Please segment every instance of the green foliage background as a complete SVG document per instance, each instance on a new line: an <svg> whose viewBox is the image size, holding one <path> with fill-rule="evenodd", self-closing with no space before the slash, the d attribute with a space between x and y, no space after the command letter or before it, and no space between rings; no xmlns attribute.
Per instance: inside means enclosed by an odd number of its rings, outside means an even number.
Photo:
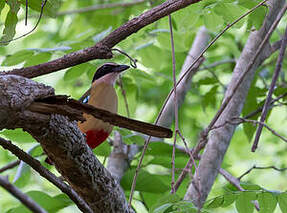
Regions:
<svg viewBox="0 0 287 213"><path fill-rule="evenodd" d="M59 11L65 11L104 3L100 0L87 0L83 1L67 0L48 0L41 23L33 33L26 37L0 46L1 70L8 70L17 67L26 67L49 61L71 52L92 46L110 32L129 20L163 1L155 0L152 5L147 1L132 7L105 9L87 13L64 15L57 15ZM153 123L172 85L171 51L168 21L166 17L146 27L116 46L138 60L138 68L126 72L122 77L127 95L131 117ZM279 192L286 192L286 173L272 170L254 171L243 179L247 192L239 192L229 185L223 177L219 176L209 196L209 200L206 205L206 212L254 212L250 200L257 198L263 209L262 212L281 212L286 212L287 195ZM134 205L138 212L193 212L191 203L181 201L190 180L186 179L175 196L169 196L171 176L171 146L156 143L150 145L144 161L144 165L137 182ZM227 25L258 3L258 0L205 0L179 11L172 15L174 31L176 62L177 72L179 72L199 27L205 25L212 38ZM206 127L217 110L223 97L225 89L221 84L228 85L235 63L227 63L208 70L202 70L195 76L186 99L179 112L180 127L191 148L195 144L202 129ZM250 152L255 127L247 124L238 126L222 166L237 177L255 164L259 166L269 166L286 167L286 144L264 129L258 151L254 154ZM20 165L4 174L22 190L27 193L50 212L79 212L66 196L24 164ZM259 29L268 10L266 7L261 7L248 17L242 20L220 38L205 55L205 65L228 59L238 59L251 30ZM34 79L56 88L56 94L65 94L78 99L89 86L92 77L98 65L106 60L97 60ZM0 21L1 41L6 41L24 34L34 27L39 15L40 5L38 0L29 0L29 13L28 26L24 25L24 1L11 0L6 2L0 0ZM260 67L243 109L243 116L262 106L267 91L265 84L269 85L277 54L276 52L266 61L265 66ZM1 131L0 135L11 140L43 162L45 157L41 155L41 149L32 137L20 129ZM284 136L286 131L286 107L275 107L269 115L267 123ZM0 212L24 212L18 201L2 189L0 189ZM138 162L138 155L120 183L128 196L135 168ZM143 144L143 139L126 130L120 129L126 143ZM8 152L0 148L0 167L17 159ZM109 155L110 147L105 142L94 153L103 161ZM274 97L286 92L286 79L283 71ZM178 151L176 155L176 168L183 168L188 158ZM277 31L270 40L275 41L280 39L286 19L285 16ZM119 101L119 114L126 115L123 98L118 87ZM129 64L129 59L116 53L113 62ZM54 167L44 165L57 174ZM107 3L119 2L117 0L111 0ZM217 77L210 74L211 70Z"/></svg>

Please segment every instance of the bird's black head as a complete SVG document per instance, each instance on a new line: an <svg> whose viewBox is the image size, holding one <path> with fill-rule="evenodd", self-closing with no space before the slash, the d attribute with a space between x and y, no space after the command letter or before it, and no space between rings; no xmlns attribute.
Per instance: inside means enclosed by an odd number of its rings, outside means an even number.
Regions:
<svg viewBox="0 0 287 213"><path fill-rule="evenodd" d="M118 73L128 69L130 67L127 65L121 65L114 63L106 63L104 64L98 68L95 74L94 75L92 82L93 82L98 79L99 79L107 74L115 72L119 72Z"/></svg>

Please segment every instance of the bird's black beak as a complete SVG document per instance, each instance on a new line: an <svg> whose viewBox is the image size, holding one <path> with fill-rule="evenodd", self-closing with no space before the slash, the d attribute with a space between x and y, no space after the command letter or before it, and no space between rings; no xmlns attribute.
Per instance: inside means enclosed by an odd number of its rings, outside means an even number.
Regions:
<svg viewBox="0 0 287 213"><path fill-rule="evenodd" d="M130 68L130 66L126 65L119 65L113 68L113 72L121 72Z"/></svg>

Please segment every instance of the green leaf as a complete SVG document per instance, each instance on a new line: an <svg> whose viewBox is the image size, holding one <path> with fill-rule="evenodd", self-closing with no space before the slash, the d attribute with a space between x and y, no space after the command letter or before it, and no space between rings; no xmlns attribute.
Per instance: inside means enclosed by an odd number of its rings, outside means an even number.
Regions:
<svg viewBox="0 0 287 213"><path fill-rule="evenodd" d="M160 175L154 175L149 173L149 172L142 170L141 169L138 176L136 185L135 190L143 192L158 193L162 193L166 192L169 188L169 186L164 183L160 178ZM132 181L135 173L135 169L132 169L127 172L126 172L121 181L121 186L122 186L124 190L130 190L131 188Z"/></svg>
<svg viewBox="0 0 287 213"><path fill-rule="evenodd" d="M257 195L257 199L259 203L260 211L260 213L272 213L275 209L277 205L277 200L275 196L273 196L273 194L269 192L262 192Z"/></svg>
<svg viewBox="0 0 287 213"><path fill-rule="evenodd" d="M40 52L42 53L38 53L34 55L33 56L28 58L25 63L24 66L25 67L36 65L49 61L52 55L50 54L52 53L46 52Z"/></svg>
<svg viewBox="0 0 287 213"><path fill-rule="evenodd" d="M254 204L251 202L254 200L256 200L256 193L252 192L251 192L243 191L245 192L241 192L236 201L236 205L235 205L238 212L239 213L253 213L254 209Z"/></svg>
<svg viewBox="0 0 287 213"><path fill-rule="evenodd" d="M220 2L222 3L218 3L215 7L214 10L218 15L222 16L225 21L225 22L230 23L237 19L237 18L245 12L241 7L236 4L232 3L226 3ZM238 24L234 25L237 27L241 27L243 23L242 21L240 24Z"/></svg>
<svg viewBox="0 0 287 213"><path fill-rule="evenodd" d="M83 73L88 72L91 70L96 70L96 67L93 65L89 63L85 63L83 64L79 64L81 65L74 66L66 71L64 77L65 82L66 81L69 81L74 80L83 74Z"/></svg>
<svg viewBox="0 0 287 213"><path fill-rule="evenodd" d="M108 157L111 151L111 147L107 141L104 142L98 146L93 150L93 153L96 155L104 156Z"/></svg>
<svg viewBox="0 0 287 213"><path fill-rule="evenodd" d="M159 142L152 142L154 143L150 143L146 152L146 155L161 156L169 156L170 158L170 153L172 153L173 146L172 148L172 146L165 143ZM176 150L176 156L181 156L186 157L186 154L178 150Z"/></svg>
<svg viewBox="0 0 287 213"><path fill-rule="evenodd" d="M214 108L215 108L216 104L216 97L218 86L219 85L216 85L214 86L204 95L201 103L204 110L207 106L211 105L210 106Z"/></svg>
<svg viewBox="0 0 287 213"><path fill-rule="evenodd" d="M248 9L250 9L257 5L256 1L252 0L240 0L238 1L239 5L240 5L247 8Z"/></svg>
<svg viewBox="0 0 287 213"><path fill-rule="evenodd" d="M2 36L0 41L6 43L1 43L0 45L7 45L11 42L8 41L12 40L16 33L16 26L18 21L17 14L20 8L20 5L17 0L11 0L7 1L7 3L9 6L9 11L6 17L5 23L5 27L3 31L3 36ZM6 42L7 40L7 44Z"/></svg>
<svg viewBox="0 0 287 213"><path fill-rule="evenodd" d="M1 13L1 12L5 6L5 1L0 1L0 15Z"/></svg>
<svg viewBox="0 0 287 213"><path fill-rule="evenodd" d="M23 62L32 57L33 57L33 51L27 50L22 50L17 52L12 55L6 56L7 57L3 60L2 65L3 66L11 66L16 65Z"/></svg>
<svg viewBox="0 0 287 213"><path fill-rule="evenodd" d="M156 213L165 213L167 209L168 210L173 204L169 203L165 203L167 204L164 204L158 207L151 212Z"/></svg>
<svg viewBox="0 0 287 213"><path fill-rule="evenodd" d="M224 197L222 196L221 196L214 198L207 206L206 208L216 208L220 207L223 203L224 201Z"/></svg>
<svg viewBox="0 0 287 213"><path fill-rule="evenodd" d="M163 166L167 168L171 168L171 156L157 156L148 163L150 164L157 164ZM189 159L187 155L186 157L181 157L177 156L175 160L175 167L178 168L184 168L186 164L186 163L188 160Z"/></svg>
<svg viewBox="0 0 287 213"><path fill-rule="evenodd" d="M43 208L50 213L53 213L58 211L74 203L72 203L72 202L66 195L62 194L52 197L49 195L43 192L39 191L32 191L25 193ZM12 213L28 213L32 212L28 210L24 205L21 205L16 208L11 209L7 212Z"/></svg>
<svg viewBox="0 0 287 213"><path fill-rule="evenodd" d="M251 190L258 191L263 189L258 185L250 183L241 182L240 184L242 187L243 188L246 190Z"/></svg>
<svg viewBox="0 0 287 213"><path fill-rule="evenodd" d="M30 183L31 171L31 167L22 161L21 161L19 165L15 176L13 180L13 184L14 183L16 187L21 188L22 188L28 184Z"/></svg>
<svg viewBox="0 0 287 213"><path fill-rule="evenodd" d="M35 142L35 139L28 133L23 131L21 128L18 128L14 130L5 130L1 132L0 131L0 135L4 136L5 138L14 142L25 143L30 143Z"/></svg>
<svg viewBox="0 0 287 213"><path fill-rule="evenodd" d="M19 165L15 176L13 180L13 182L17 187L21 188L27 185L30 181L31 171L31 167L23 161L21 161ZM28 154L32 155L33 151L39 147L40 147L40 144L36 144L30 148L27 152Z"/></svg>
<svg viewBox="0 0 287 213"><path fill-rule="evenodd" d="M285 192L280 194L279 193L278 200L279 206L282 212L283 213L287 213L287 193Z"/></svg>
<svg viewBox="0 0 287 213"><path fill-rule="evenodd" d="M43 14L52 17L56 17L56 14L60 6L60 0L47 0L46 4L43 10ZM42 1L36 0L29 0L28 3L28 7L35 11L40 12L41 10ZM19 1L22 5L26 5L26 0L19 0ZM39 14L38 15L39 17Z"/></svg>
<svg viewBox="0 0 287 213"><path fill-rule="evenodd" d="M224 194L224 201L222 205L220 206L225 207L226 207L230 205L236 200L238 195L233 193L226 193L228 194Z"/></svg>
<svg viewBox="0 0 287 213"><path fill-rule="evenodd" d="M129 134L131 135L124 136L123 139L126 144L136 144L142 146L144 145L145 139L143 137L136 134Z"/></svg>
<svg viewBox="0 0 287 213"><path fill-rule="evenodd" d="M204 23L205 26L209 29L213 31L215 31L221 28L224 23L224 21L222 17L217 15L214 11L207 11L204 15L203 17Z"/></svg>
<svg viewBox="0 0 287 213"><path fill-rule="evenodd" d="M168 208L174 204L175 203L179 201L180 201L180 197L178 195L174 194L172 194L168 193L167 195L163 195L156 203L156 204L151 207L150 212L165 212L160 210L165 210L168 209L164 207L168 207Z"/></svg>
<svg viewBox="0 0 287 213"><path fill-rule="evenodd" d="M255 27L257 31L258 30L259 30L262 25L263 22L265 18L268 11L268 8L264 6L260 6L262 7L257 8L255 11L250 14L248 20L249 24Z"/></svg>
<svg viewBox="0 0 287 213"><path fill-rule="evenodd" d="M258 105L257 98L259 97L266 94L266 90L264 89L259 88L255 86L257 81L257 77L256 79L254 79L248 93L242 112L243 116L245 116L257 109L259 104ZM249 123L243 123L243 126L244 132L250 142L251 141L256 130L256 126L253 125ZM259 113L254 116L248 119L252 119L256 120L259 116L260 115Z"/></svg>
<svg viewBox="0 0 287 213"><path fill-rule="evenodd" d="M176 209L176 212L193 213L197 213L199 212L198 208L197 208L193 205L191 201L179 201L174 204L173 209ZM209 211L202 208L200 211L202 213L210 213ZM173 210L172 212L174 212Z"/></svg>
<svg viewBox="0 0 287 213"><path fill-rule="evenodd" d="M120 88L120 86L117 87L118 101L118 114L122 114L121 115L127 116L127 112L125 100L123 94L124 91L126 98L127 103L130 114L130 116L133 116L135 112L137 105L137 100L138 88L134 81L131 78L127 77L122 77L122 82L123 90Z"/></svg>
<svg viewBox="0 0 287 213"><path fill-rule="evenodd" d="M218 83L216 79L213 77L206 77L202 79L201 79L196 83L199 85L213 85L217 83Z"/></svg>
<svg viewBox="0 0 287 213"><path fill-rule="evenodd" d="M186 39L189 39L187 38L191 36L186 32L183 33L181 32L174 31L173 33L174 41L176 45L175 48L175 52L185 52L189 50L189 46L185 44ZM163 50L170 51L171 49L171 44L170 35L169 31L158 31L157 36L158 46Z"/></svg>
<svg viewBox="0 0 287 213"><path fill-rule="evenodd" d="M159 70L163 67L163 63L158 63L161 61L165 61L168 55L166 51L167 50L162 50L162 49L153 45L149 45L149 46L142 48L138 48L137 51L138 56L141 57L141 60L139 61L147 67L152 68ZM156 55L158 57L153 57Z"/></svg>

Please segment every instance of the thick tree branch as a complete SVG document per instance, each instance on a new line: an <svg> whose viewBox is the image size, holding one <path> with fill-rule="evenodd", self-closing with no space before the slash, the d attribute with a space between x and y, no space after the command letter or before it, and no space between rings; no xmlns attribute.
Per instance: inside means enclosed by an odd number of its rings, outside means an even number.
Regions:
<svg viewBox="0 0 287 213"><path fill-rule="evenodd" d="M16 187L8 181L8 177L6 177L0 176L0 185L19 200L29 209L33 212L38 213L48 213L40 206L27 195L22 192Z"/></svg>
<svg viewBox="0 0 287 213"><path fill-rule="evenodd" d="M142 28L172 13L176 11L186 7L191 4L197 3L202 0L167 0L167 1L145 12L139 16L134 18L112 32L102 40L92 47L86 48L63 56L63 57L53 60L49 62L29 67L10 70L12 71L3 72L0 74L11 74L18 75L29 78L33 78L38 76L43 75L57 71L83 63L95 59L105 59L112 58L111 48L132 34L137 32Z"/></svg>
<svg viewBox="0 0 287 213"><path fill-rule="evenodd" d="M58 115L44 115L37 113L33 113L25 108L36 99L40 99L53 94L53 89L42 84L17 76L5 75L0 77L0 128L14 129L19 127L30 133L36 140L40 142L42 147L63 177L68 181L71 186L87 203L94 212L133 212L128 207L125 196L117 182L98 160L86 143L83 135L78 128L76 122L70 122L66 117Z"/></svg>

